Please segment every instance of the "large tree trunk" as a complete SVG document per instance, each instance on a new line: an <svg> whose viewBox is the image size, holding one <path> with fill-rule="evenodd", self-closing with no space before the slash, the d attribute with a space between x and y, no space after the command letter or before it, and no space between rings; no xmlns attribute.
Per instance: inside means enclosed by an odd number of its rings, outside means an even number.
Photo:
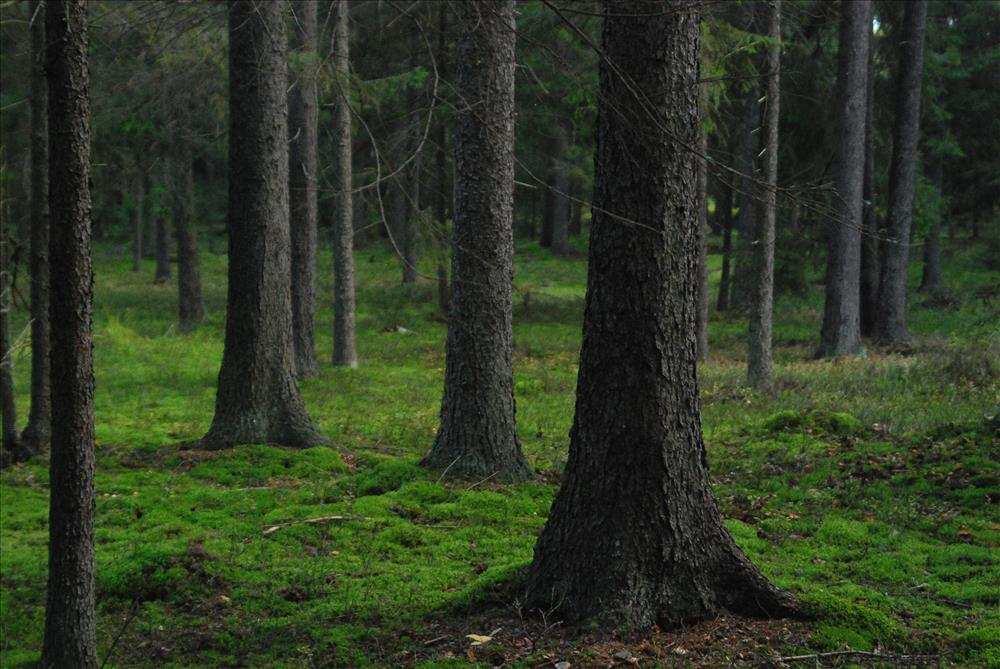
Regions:
<svg viewBox="0 0 1000 669"><path fill-rule="evenodd" d="M863 178L862 231L860 269L860 333L864 336L871 336L874 332L878 309L879 273L879 232L875 208L874 175L874 58L875 43L873 40L869 40L869 48L867 72L865 129L865 153Z"/></svg>
<svg viewBox="0 0 1000 669"><path fill-rule="evenodd" d="M571 251L568 240L571 210L570 209L570 200L567 196L570 188L569 177L569 166L567 161L568 147L568 130L561 121L554 125L555 139L554 163L553 174L554 180L552 184L555 191L553 195L552 228L551 249L555 255L569 255Z"/></svg>
<svg viewBox="0 0 1000 669"><path fill-rule="evenodd" d="M141 268L141 262L144 256L144 230L143 209L144 187L142 175L137 174L133 176L132 189L132 206L130 210L132 231L132 272L138 272Z"/></svg>
<svg viewBox="0 0 1000 669"><path fill-rule="evenodd" d="M707 360L709 352L708 329L709 303L708 240L710 230L708 226L707 205L708 172L707 167L708 133L701 129L698 144L700 155L697 162L698 251L697 262L697 300L696 323L697 355L699 361ZM702 98L702 111L705 103Z"/></svg>
<svg viewBox="0 0 1000 669"><path fill-rule="evenodd" d="M716 305L717 311L722 312L728 310L731 287L730 274L732 250L732 241L733 219L732 213L733 195L733 190L724 179L719 179L722 190L720 199L721 215L721 224L723 231L722 259L721 272Z"/></svg>
<svg viewBox="0 0 1000 669"><path fill-rule="evenodd" d="M27 425L22 435L22 448L36 451L49 441L51 411L49 357L50 324L49 317L49 268L48 255L49 233L48 182L48 123L47 84L45 76L45 11L41 0L33 0L31 7L31 59L31 224L29 260L31 304L31 402Z"/></svg>
<svg viewBox="0 0 1000 669"><path fill-rule="evenodd" d="M512 366L513 188L515 29L513 0L477 0L455 5L461 17L463 33L457 58L456 88L460 100L481 102L474 107L460 106L457 113L455 139L455 193L452 262L453 292L448 325L445 380L440 427L434 445L422 463L456 477L490 477L501 481L524 480L532 473L521 451L516 432Z"/></svg>
<svg viewBox="0 0 1000 669"><path fill-rule="evenodd" d="M920 130L921 87L923 70L923 50L927 5L926 0L912 0L905 4L896 95L896 116L893 134L893 151L890 178L889 206L887 220L888 236L880 287L880 306L876 327L876 337L883 344L902 344L910 341L906 321L907 285L907 272L917 165L917 147Z"/></svg>
<svg viewBox="0 0 1000 669"><path fill-rule="evenodd" d="M740 550L726 529L712 494L700 424L694 329L698 231L696 157L687 147L697 146L698 121L697 98L699 36L696 4L676 1L657 3L664 11L651 12L649 2L616 2L604 19L594 217L591 231L587 293L575 416L566 471L546 525L538 541L529 577L528 602L571 619L602 617L611 625L646 628L656 624L671 626L723 610L759 615L784 614L792 608L791 598L771 586ZM654 120L637 104L624 118L613 110L620 101L634 98L637 90L658 114Z"/></svg>
<svg viewBox="0 0 1000 669"><path fill-rule="evenodd" d="M192 330L204 320L204 305L202 293L196 231L195 232L193 159L190 137L181 138L183 152L174 160L173 195L173 209L174 229L177 249L178 297L178 308L179 328L181 332L188 332Z"/></svg>
<svg viewBox="0 0 1000 669"><path fill-rule="evenodd" d="M47 46L46 69L49 86L50 262L50 318L59 326L52 329L51 346L52 399L48 579L42 662L43 667L97 668L96 654L94 572L94 428L92 334L91 200L89 186L91 128L87 55L86 0L47 1Z"/></svg>
<svg viewBox="0 0 1000 669"><path fill-rule="evenodd" d="M317 134L318 111L317 90L318 62L316 56L317 0L297 0L289 5L294 14L292 37L293 48L297 57L296 80L290 92L289 117L289 193L290 201L292 334L297 374L301 377L313 376L318 370L314 343L316 246L317 242Z"/></svg>
<svg viewBox="0 0 1000 669"><path fill-rule="evenodd" d="M758 189L761 201L753 247L754 285L748 333L748 383L758 389L767 389L771 387L773 372L772 344L775 236L780 88L780 0L768 0L767 28L770 41L762 67L766 77L766 109L764 114L765 162L763 173L764 187Z"/></svg>
<svg viewBox="0 0 1000 669"><path fill-rule="evenodd" d="M867 67L871 30L871 0L841 3L841 14L838 79L839 119L839 145L836 180L837 213L828 223L828 249L825 304L820 347L816 355L830 357L858 354L861 350L860 329L860 268L863 180L865 145L865 124L867 97Z"/></svg>
<svg viewBox="0 0 1000 669"><path fill-rule="evenodd" d="M355 329L355 275L353 249L352 146L351 117L348 102L349 69L350 55L349 49L348 6L347 0L335 0L335 19L331 49L336 85L333 103L333 135L335 139L335 168L334 173L335 205L333 229L333 272L334 284L333 307L333 348L332 363L339 366L356 367L358 363Z"/></svg>
<svg viewBox="0 0 1000 669"><path fill-rule="evenodd" d="M155 283L164 283L170 280L171 276L169 236L168 230L163 216L157 215L154 222L154 226L156 238L156 262L154 280Z"/></svg>
<svg viewBox="0 0 1000 669"><path fill-rule="evenodd" d="M942 285L941 254L941 243L940 239L944 207L943 178L943 162L939 156L933 160L932 165L929 170L929 180L934 184L941 202L931 222L931 226L925 237L923 255L923 269L920 287L920 291L933 292L941 289Z"/></svg>
<svg viewBox="0 0 1000 669"><path fill-rule="evenodd" d="M214 420L202 444L208 448L270 442L299 448L324 442L308 416L296 382L294 352L291 339L290 238L288 211L288 176L286 66L286 35L282 1L237 0L231 3L229 13L230 57L230 166L228 214L229 250L227 315L225 345L218 385Z"/></svg>

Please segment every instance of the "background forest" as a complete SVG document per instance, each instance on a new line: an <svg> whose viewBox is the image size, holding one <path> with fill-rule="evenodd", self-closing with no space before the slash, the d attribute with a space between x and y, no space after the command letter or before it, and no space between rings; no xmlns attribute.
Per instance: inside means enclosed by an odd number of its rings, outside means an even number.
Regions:
<svg viewBox="0 0 1000 669"><path fill-rule="evenodd" d="M445 378L467 310L459 251L491 252L493 238L476 228L474 189L495 173L468 122L470 72L485 71L464 4L439 0L274 1L287 34L286 90L285 242L256 247L262 281L290 281L290 327L261 319L260 331L289 340L288 376L308 425L239 445L216 400L252 384L255 360L235 360L226 315L241 294L229 260L255 246L228 222L256 202L234 177L235 150L249 166L255 121L241 122L268 98L230 72L231 7L225 2L89 0L84 6L90 79L90 176L93 284L94 578L96 654L108 666L526 666L866 664L1000 666L1000 29L998 0L603 2L587 0L517 0L514 11L513 100L490 111L494 126L513 118L512 273L508 346L512 454L495 471L454 468L447 422L468 409L456 387L493 384L492 377ZM644 147L640 107L661 94L650 86L611 96L608 22L616 11L663 24L697 8L693 106L697 140L672 151L700 157L684 180L697 198L698 234L676 241L690 252L692 321L676 351L697 351L697 397L710 484L729 535L772 584L794 595L798 615L765 619L725 613L658 627L578 620L525 599L522 580L567 472L571 428L580 422L595 278L625 246L595 228L630 230L610 212L616 176L645 165L602 163L599 141ZM50 542L48 415L60 390L55 366L50 393L36 343L64 325L38 300L63 269L39 265L38 208L36 85L46 77L39 55L45 1L0 0L3 423L5 467L0 475L0 666L35 666L43 655ZM643 324L623 325L620 353ZM853 308L855 335L845 335L843 309ZM267 258L287 255L284 273ZM843 149L853 127L857 153ZM844 47L864 43L864 59ZM858 186L852 206L844 180Z"/></svg>

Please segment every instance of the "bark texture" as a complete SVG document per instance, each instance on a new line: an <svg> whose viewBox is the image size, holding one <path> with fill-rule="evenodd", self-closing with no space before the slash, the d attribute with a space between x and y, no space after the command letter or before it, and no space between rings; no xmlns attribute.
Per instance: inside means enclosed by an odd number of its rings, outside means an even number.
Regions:
<svg viewBox="0 0 1000 669"><path fill-rule="evenodd" d="M3 268L0 272L0 411L2 411L2 444L0 444L0 467L5 467L10 464L25 459L26 454L22 452L22 446L17 430L17 418L12 373L13 359L10 349L9 314L11 307L11 261L7 248L8 244L5 238L0 245L0 260L3 264Z"/></svg>
<svg viewBox="0 0 1000 669"><path fill-rule="evenodd" d="M874 56L875 42L870 40L868 57L865 129L865 153L863 182L862 229L860 271L860 331L862 336L871 336L874 332L878 309L879 273L879 232L874 203L875 196L874 185Z"/></svg>
<svg viewBox="0 0 1000 669"><path fill-rule="evenodd" d="M358 363L355 329L356 310L354 257L353 252L352 144L351 119L347 98L350 56L347 0L335 0L335 21L331 48L334 72L339 88L335 89L333 105L333 135L335 139L335 154L334 187L336 191L333 230L333 269L334 279L333 312L333 365L355 367Z"/></svg>
<svg viewBox="0 0 1000 669"><path fill-rule="evenodd" d="M698 280L697 295L696 330L698 361L708 360L709 349L708 332L709 297L708 246L709 230L708 226L707 205L708 172L707 167L708 137L703 128L699 134L699 151L701 155L697 162L698 196L697 204L698 210L698 241L697 274ZM704 99L701 107L704 109Z"/></svg>
<svg viewBox="0 0 1000 669"><path fill-rule="evenodd" d="M298 57L293 85L289 93L289 182L291 249L291 297L293 342L297 372L300 377L313 376L318 370L315 349L314 323L315 317L315 276L317 233L317 138L318 126L317 69L319 65L316 56L317 0L296 0L289 5L294 15L292 22L292 47Z"/></svg>
<svg viewBox="0 0 1000 669"><path fill-rule="evenodd" d="M818 356L831 357L858 354L861 350L860 327L860 267L863 181L865 146L865 120L866 116L868 52L871 32L871 0L841 3L841 15L838 74L839 126L839 144L835 182L837 215L828 222L828 245L824 315Z"/></svg>
<svg viewBox="0 0 1000 669"><path fill-rule="evenodd" d="M883 344L903 344L909 341L906 317L907 289L907 273L917 166L917 148L920 131L921 87L923 71L923 52L927 5L926 0L912 0L905 4L896 94L896 115L893 133L893 151L890 176L889 206L887 220L887 237L880 286L880 305L876 326L876 338Z"/></svg>
<svg viewBox="0 0 1000 669"><path fill-rule="evenodd" d="M706 457L701 435L694 332L698 230L696 156L684 147L697 146L698 17L695 3L632 1L612 4L604 19L594 212L590 241L588 282L575 416L565 477L536 547L527 600L533 606L558 609L564 619L600 617L608 623L644 628L657 624L668 626L711 615L721 609L763 616L790 612L793 600L773 587L745 557L726 530L709 486ZM658 113L655 121L636 104L623 117L606 106L632 99L637 89Z"/></svg>
<svg viewBox="0 0 1000 669"><path fill-rule="evenodd" d="M33 0L31 7L31 149L31 222L29 259L31 314L31 401L27 425L21 437L22 447L31 450L38 450L49 441L51 411L49 357L50 328L49 313L49 273L48 250L49 239L48 170L48 121L47 84L44 65L46 44L44 1Z"/></svg>
<svg viewBox="0 0 1000 669"><path fill-rule="evenodd" d="M180 332L190 332L204 320L204 304L200 276L200 268L194 212L194 181L193 158L190 139L184 138L182 142L182 153L174 160L173 195L173 208L174 230L177 249L178 305L178 320Z"/></svg>
<svg viewBox="0 0 1000 669"><path fill-rule="evenodd" d="M767 0L767 35L772 40L767 50L762 69L766 77L766 104L763 129L765 148L763 175L764 187L759 189L759 211L753 247L754 285L748 333L748 383L758 389L770 389L773 373L772 343L775 241L780 99L780 67L781 41L780 24L781 0Z"/></svg>
<svg viewBox="0 0 1000 669"><path fill-rule="evenodd" d="M162 216L156 215L154 222L154 227L156 239L156 262L154 280L155 283L164 283L170 280L171 276L170 254L169 235L166 223Z"/></svg>
<svg viewBox="0 0 1000 669"><path fill-rule="evenodd" d="M455 193L452 262L453 291L448 323L445 380L440 427L433 447L422 463L426 466L446 471L450 477L491 478L500 481L524 480L532 473L521 451L516 432L512 366L513 190L515 28L513 0L476 0L458 5L463 32L457 55L456 86L460 100L482 101L473 107L458 108L455 137Z"/></svg>
<svg viewBox="0 0 1000 669"><path fill-rule="evenodd" d="M86 0L48 1L46 8L47 55L46 65L49 87L50 263L50 317L60 326L52 329L51 348L52 397L48 579L42 660L42 667L97 668L94 600L94 434L92 344L91 202L89 184L91 130L87 52Z"/></svg>
<svg viewBox="0 0 1000 669"><path fill-rule="evenodd" d="M236 0L229 5L230 55L230 164L228 216L229 254L226 335L213 423L202 444L209 449L264 442L304 448L324 441L307 414L295 377L295 360L291 338L290 237L288 218L288 156L287 149L286 38L283 3L273 0Z"/></svg>

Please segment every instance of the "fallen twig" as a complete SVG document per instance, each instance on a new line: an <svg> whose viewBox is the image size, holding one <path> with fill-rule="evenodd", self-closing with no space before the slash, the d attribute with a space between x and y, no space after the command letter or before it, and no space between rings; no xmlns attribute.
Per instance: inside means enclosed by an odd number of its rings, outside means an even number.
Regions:
<svg viewBox="0 0 1000 669"><path fill-rule="evenodd" d="M887 661L908 663L917 662L930 663L941 658L933 655L910 655L890 654L868 651L849 650L847 651L837 651L791 656L786 656L775 658L779 662L817 660L825 658L840 657L862 657Z"/></svg>
<svg viewBox="0 0 1000 669"><path fill-rule="evenodd" d="M267 536L275 532L284 527L299 524L319 524L342 521L348 521L355 520L362 521L375 520L372 518L363 516L343 515L334 515L293 521L278 524L264 528L262 535Z"/></svg>

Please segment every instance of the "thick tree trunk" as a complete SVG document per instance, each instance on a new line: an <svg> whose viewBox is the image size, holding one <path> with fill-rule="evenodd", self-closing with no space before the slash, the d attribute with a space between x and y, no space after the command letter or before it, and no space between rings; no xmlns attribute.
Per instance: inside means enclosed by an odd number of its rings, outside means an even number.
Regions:
<svg viewBox="0 0 1000 669"><path fill-rule="evenodd" d="M285 5L280 1L238 0L231 3L229 12L230 58L230 165L228 214L229 254L226 334L213 423L203 442L205 448L221 448L241 444L270 442L304 448L324 441L308 416L296 382L294 352L291 339L290 238L288 211L288 178Z"/></svg>
<svg viewBox="0 0 1000 669"><path fill-rule="evenodd" d="M817 355L828 357L857 354L861 351L860 328L860 268L863 180L865 145L865 124L867 97L867 67L871 30L871 0L841 3L838 85L840 134L836 180L837 216L828 222L828 249L825 304L820 346Z"/></svg>
<svg viewBox="0 0 1000 669"><path fill-rule="evenodd" d="M317 243L317 135L318 129L317 70L319 66L316 47L317 17L317 0L296 0L289 6L294 14L292 34L293 49L297 57L296 79L289 94L289 192L290 202L292 335L297 374L301 377L314 376L318 370L314 344L316 247Z"/></svg>
<svg viewBox="0 0 1000 669"><path fill-rule="evenodd" d="M23 449L38 450L49 441L51 411L49 357L50 328L49 313L49 273L48 250L49 239L48 170L48 123L47 84L45 72L45 10L42 0L33 0L31 7L31 56L32 60L31 83L31 224L29 260L31 305L31 402L27 425L21 437Z"/></svg>
<svg viewBox="0 0 1000 669"><path fill-rule="evenodd" d="M512 365L513 191L515 28L513 0L477 0L455 5L461 16L463 33L457 58L456 88L460 99L482 101L473 108L460 106L457 113L455 139L455 193L452 262L453 292L448 325L445 380L440 427L433 447L422 463L426 466L446 471L449 476L493 479L507 481L526 479L532 473L521 451L516 431Z"/></svg>
<svg viewBox="0 0 1000 669"><path fill-rule="evenodd" d="M771 387L773 372L772 344L776 199L778 160L780 93L779 81L781 45L780 20L781 0L767 0L767 34L771 40L762 67L766 77L766 106L763 130L766 151L763 174L766 185L760 189L760 208L753 249L754 287L748 333L748 383L758 389L767 389Z"/></svg>
<svg viewBox="0 0 1000 669"><path fill-rule="evenodd" d="M554 180L552 184L555 191L554 196L552 216L552 232L551 247L554 254L559 255L569 255L571 251L568 240L570 220L570 200L567 196L570 188L569 177L569 166L567 161L568 147L568 130L562 122L557 122L554 127L555 136L554 167L553 172Z"/></svg>
<svg viewBox="0 0 1000 669"><path fill-rule="evenodd" d="M936 158L929 171L929 178L934 185L942 202L931 222L931 226L925 237L923 253L923 269L920 287L920 291L933 292L941 289L942 285L941 254L941 233L943 210L943 164L941 158Z"/></svg>
<svg viewBox="0 0 1000 669"><path fill-rule="evenodd" d="M702 129L699 134L699 156L697 164L698 197L697 201L698 213L697 300L696 323L697 353L699 361L707 360L709 352L708 331L709 301L708 242L709 232L707 210L708 199L707 195L708 177L707 163L708 141L707 133ZM702 100L702 109L704 109L704 100Z"/></svg>
<svg viewBox="0 0 1000 669"><path fill-rule="evenodd" d="M183 152L174 162L175 174L173 180L173 212L175 237L177 249L178 299L178 310L179 328L181 332L190 332L204 320L204 305L202 293L194 211L194 185L193 162L190 139L185 137L182 141Z"/></svg>
<svg viewBox="0 0 1000 669"><path fill-rule="evenodd" d="M911 0L904 8L896 97L896 115L893 136L893 149L887 222L888 234L880 287L880 306L876 327L876 337L882 344L905 344L910 338L906 323L907 273L917 165L917 147L920 131L920 112L924 38L927 9L926 0Z"/></svg>
<svg viewBox="0 0 1000 669"><path fill-rule="evenodd" d="M156 262L154 280L155 283L164 283L170 280L171 276L169 236L168 230L164 218L158 214L155 218L154 226L156 238Z"/></svg>
<svg viewBox="0 0 1000 669"><path fill-rule="evenodd" d="M96 654L94 572L94 428L92 334L91 200L89 186L91 128L87 55L86 0L63 0L46 2L47 72L49 86L50 264L50 318L59 326L52 329L51 348L52 399L48 576L42 667L97 668Z"/></svg>
<svg viewBox="0 0 1000 669"><path fill-rule="evenodd" d="M722 259L721 272L716 305L717 311L722 312L728 310L731 287L730 274L732 247L733 215L732 217L733 189L728 184L720 181L722 189L720 200L721 214L721 224L723 231Z"/></svg>
<svg viewBox="0 0 1000 669"><path fill-rule="evenodd" d="M144 196L143 177L137 174L133 177L132 188L131 224L132 228L132 272L138 272L141 268L141 262L144 256L144 234L143 201Z"/></svg>
<svg viewBox="0 0 1000 669"><path fill-rule="evenodd" d="M874 173L874 58L875 42L870 39L867 73L865 131L865 151L863 185L861 258L860 263L860 331L862 336L871 336L874 332L878 309L879 273L879 229L875 210Z"/></svg>
<svg viewBox="0 0 1000 669"><path fill-rule="evenodd" d="M534 552L527 602L545 609L556 608L565 619L603 617L608 624L644 628L657 624L669 626L715 614L720 609L759 615L785 614L794 605L788 596L774 588L747 559L726 530L711 491L700 423L694 330L698 230L696 156L685 148L697 145L698 16L695 4L673 1L655 4L665 11L652 12L650 2L616 2L604 21L594 218L591 231L584 334L568 463L561 487ZM624 118L607 106L633 98L637 89L659 114L655 123L638 105ZM641 225L622 224L623 217Z"/></svg>
<svg viewBox="0 0 1000 669"><path fill-rule="evenodd" d="M356 367L358 363L355 329L355 275L353 249L352 146L351 118L347 95L348 91L350 54L349 49L348 0L335 0L335 19L331 48L334 73L337 85L334 91L333 112L333 135L335 139L335 165L334 174L335 204L333 234L333 275L334 284L333 307L333 347L332 364L339 366Z"/></svg>

